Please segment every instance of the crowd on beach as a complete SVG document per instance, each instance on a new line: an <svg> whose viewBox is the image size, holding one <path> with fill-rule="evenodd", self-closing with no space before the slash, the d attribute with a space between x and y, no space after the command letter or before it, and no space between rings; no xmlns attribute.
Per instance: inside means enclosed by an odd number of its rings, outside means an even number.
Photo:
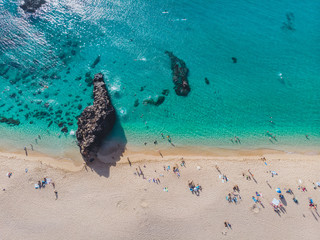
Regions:
<svg viewBox="0 0 320 240"><path fill-rule="evenodd" d="M286 214L286 208L287 204L286 197L283 195L287 194L292 197L293 204L300 204L294 192L291 188L283 188L284 194L280 188L275 188L275 194L273 200L269 203L274 212L280 216L283 214ZM238 184L235 184L230 192L226 195L226 199L229 204L233 203L237 205L244 199L240 194L240 188ZM180 170L186 167L186 163L183 158L179 160L179 164L177 163L172 166L168 165L164 165L163 168L164 172L171 172L179 178L183 171ZM264 203L266 200L261 192L255 190L255 193L251 196L253 203L252 209L259 208L258 206L262 206L262 209L267 209ZM200 196L200 192L202 191L202 186L199 184L195 184L193 180L188 180L187 185L191 193L197 195L195 196ZM258 182L254 174L251 169L246 170L248 171L242 172L242 176L245 181L252 181L258 185ZM262 157L261 160L264 164L267 169L266 173L269 173L271 178L277 177L278 178L280 177L278 173L273 169L269 169L266 157ZM218 173L219 178L222 183L229 183L230 181L229 177L219 169L218 165L215 165L215 168ZM310 196L307 204L311 210L320 217L317 210L317 205ZM299 184L296 189L302 192L307 192L306 186ZM136 169L135 175L145 177L140 167ZM157 177L155 178L150 178L148 182L153 182L159 184L161 183L159 178ZM232 230L231 225L228 221L224 221L224 225L226 228ZM313 182L314 189L320 188L320 182L316 184ZM267 180L265 182L270 189L274 189ZM239 142L241 141L236 137L233 142ZM168 187L164 187L163 190L168 193ZM276 140L275 136L270 133L268 134L272 135L274 140ZM158 176L164 177L163 172ZM197 166L197 170L201 170L199 166ZM163 157L162 153L160 157ZM227 234L224 231L223 234ZM165 139L163 135L161 136Z"/></svg>

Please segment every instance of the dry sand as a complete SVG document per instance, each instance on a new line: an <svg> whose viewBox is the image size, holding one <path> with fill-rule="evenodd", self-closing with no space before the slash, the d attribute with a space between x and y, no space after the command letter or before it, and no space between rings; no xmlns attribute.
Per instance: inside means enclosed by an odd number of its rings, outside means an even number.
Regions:
<svg viewBox="0 0 320 240"><path fill-rule="evenodd" d="M126 151L115 166L97 161L85 168L81 160L71 163L63 159L57 160L38 155L25 157L22 153L14 154L1 153L0 158L0 187L6 190L0 192L0 239L97 239L253 239L320 239L319 214L308 208L308 197L312 197L315 203L320 203L320 188L314 190L312 182L320 181L320 173L319 155L287 154L274 151L252 151L213 155L207 154L183 154L177 150L175 155L163 152L163 159L157 151L144 153ZM278 195L274 189L278 187L292 189L300 204L294 204L291 194L283 193L287 202L286 213L276 214L269 203ZM59 195L56 201L52 185L47 185L44 189L36 190L33 185L45 177L51 178L55 183ZM227 202L226 197L236 183L239 187L242 200L237 204ZM180 167L180 179L171 171L165 171L162 166L174 166L181 163L182 155L186 163L186 167ZM193 195L188 188L188 179L201 185L203 189L199 196ZM256 191L262 193L262 202L265 208L259 204L255 205L252 198ZM230 179L227 183L222 183L215 165ZM248 168L253 173L257 182L246 180L242 173L248 174ZM144 173L146 180L134 174L139 166ZM299 178L308 191L304 192L298 190ZM161 184L149 182L150 178L160 178ZM224 221L229 221L232 226L232 230L224 227ZM276 171L279 175L272 177L269 171ZM262 155L267 158L267 166L261 159ZM7 172L13 172L11 179L6 176ZM127 156L132 161L132 167L128 165ZM168 192L163 191L164 186L168 188ZM268 181L272 189L265 182ZM201 169L197 170L198 165Z"/></svg>

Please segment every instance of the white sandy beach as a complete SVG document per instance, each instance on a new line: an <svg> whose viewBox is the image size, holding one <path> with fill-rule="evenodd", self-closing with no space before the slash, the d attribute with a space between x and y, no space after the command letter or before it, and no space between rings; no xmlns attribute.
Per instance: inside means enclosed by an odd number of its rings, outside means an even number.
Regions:
<svg viewBox="0 0 320 240"><path fill-rule="evenodd" d="M320 230L319 225L320 214L308 208L308 196L318 204L320 200L320 188L314 189L312 183L320 181L319 155L286 154L278 152L255 151L238 154L234 152L228 156L224 154L213 156L207 154L203 156L187 155L177 151L176 155L168 155L165 151L163 159L156 151L153 155L149 152L142 153L125 152L119 161L112 166L98 161L85 169L81 159L74 164L63 160L46 159L42 156L30 156L26 157L21 154L10 154L2 153L0 159L0 188L6 190L0 192L1 205L0 210L0 239L150 239L319 239ZM281 187L287 203L286 213L276 214L270 204L273 198L279 198L274 188ZM242 200L236 204L227 202L226 197L236 183L239 187ZM50 178L54 181L58 195L57 201L51 184L40 190L34 188L34 184L45 177ZM203 187L200 197L192 194L188 187L188 180L192 180ZM179 167L181 178L177 177L172 171L173 166L180 165L183 156L187 167ZM262 194L261 200L265 208L259 204L255 205L252 199L256 191ZM222 183L215 165L230 179L227 183ZM293 202L292 195L285 193L284 189L291 188L299 202L298 206ZM258 183L246 179L241 173L248 175L249 168ZM140 166L146 179L134 174ZM307 192L298 191L298 184L307 187ZM225 228L224 221L230 222L233 230ZM148 180L154 178L160 178L160 185ZM269 171L276 171L279 175L272 177ZM165 171L163 167L171 165L171 171ZM262 155L266 157L267 166L261 159ZM12 172L11 179L6 176L7 172ZM132 161L132 167L127 160L127 156ZM164 186L168 188L168 192L163 191ZM271 185L272 189L267 185L266 180Z"/></svg>

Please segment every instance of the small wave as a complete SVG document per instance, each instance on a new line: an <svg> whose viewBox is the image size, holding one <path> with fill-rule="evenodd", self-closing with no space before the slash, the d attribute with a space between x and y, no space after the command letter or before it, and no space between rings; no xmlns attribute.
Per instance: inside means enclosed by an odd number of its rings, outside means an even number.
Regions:
<svg viewBox="0 0 320 240"><path fill-rule="evenodd" d="M119 107L118 113L120 117L120 118L125 119L127 118L127 109L123 107L121 107L120 109Z"/></svg>
<svg viewBox="0 0 320 240"><path fill-rule="evenodd" d="M135 61L146 61L148 60L144 57L139 58L133 60Z"/></svg>
<svg viewBox="0 0 320 240"><path fill-rule="evenodd" d="M120 98L121 96L121 86L120 79L118 78L116 78L114 82L110 85L109 90L112 95L117 98Z"/></svg>

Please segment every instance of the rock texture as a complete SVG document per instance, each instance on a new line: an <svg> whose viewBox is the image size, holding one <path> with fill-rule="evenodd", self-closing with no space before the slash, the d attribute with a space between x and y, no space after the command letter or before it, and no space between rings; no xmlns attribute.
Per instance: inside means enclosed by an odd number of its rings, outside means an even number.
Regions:
<svg viewBox="0 0 320 240"><path fill-rule="evenodd" d="M116 115L115 110L111 103L102 74L100 73L94 76L93 82L94 90L93 89L94 100L93 105L86 107L81 114L78 120L78 129L76 135L80 149L81 154L86 161L93 161L95 158L102 141L107 134L111 131L114 125L116 119Z"/></svg>
<svg viewBox="0 0 320 240"><path fill-rule="evenodd" d="M19 6L26 12L33 13L44 4L47 2L44 0L24 0L24 3L21 5Z"/></svg>
<svg viewBox="0 0 320 240"><path fill-rule="evenodd" d="M177 95L182 96L187 96L191 90L188 81L188 76L189 70L186 66L185 62L174 55L173 54L172 52L166 51L165 53L168 55L171 61L171 68L172 72L173 80L175 86L174 88Z"/></svg>

